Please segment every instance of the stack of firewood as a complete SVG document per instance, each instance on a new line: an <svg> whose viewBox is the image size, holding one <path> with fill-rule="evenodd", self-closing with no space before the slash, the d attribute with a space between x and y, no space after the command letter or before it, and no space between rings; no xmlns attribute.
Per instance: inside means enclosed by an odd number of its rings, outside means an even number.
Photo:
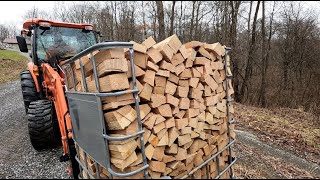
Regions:
<svg viewBox="0 0 320 180"><path fill-rule="evenodd" d="M225 69L224 63L225 57L225 48L218 43L211 44L195 41L182 44L175 34L157 44L151 36L140 44L132 41L134 50L134 66L137 79L136 83L139 91L140 114L144 131L145 154L149 163L148 173L151 178L159 178L163 176L169 176L173 178L181 178L220 150L228 144L226 98L226 76L231 74L229 66ZM129 49L116 48L112 49L97 51L93 53L97 68L100 85L100 92L115 92L121 90L128 90L133 88ZM124 95L104 98L102 99L106 128L110 136L128 135L138 131L138 123L133 94L129 93ZM143 166L140 138L132 138L124 141L109 141L112 170L119 172L130 172ZM228 149L216 158L207 164L209 168L203 167L194 173L194 178L208 178L207 173L211 177L218 175L218 164L221 171L228 166L228 157L229 153ZM82 58L88 92L96 92L96 85L94 80L92 64L89 55ZM76 91L82 91L84 87L82 81L79 61L75 61L72 67L75 73ZM88 169L96 177L96 170L93 164L94 160L87 154ZM100 176L106 178L110 175L107 170L100 166ZM228 87L229 97L234 92L229 79ZM234 126L230 124L231 138L235 139ZM144 178L142 172L128 178ZM85 161L80 147L78 151L81 161ZM73 91L72 80L68 77L69 88ZM229 178L229 170L221 177ZM87 174L83 171L83 177L88 178ZM229 106L232 115L233 107Z"/></svg>

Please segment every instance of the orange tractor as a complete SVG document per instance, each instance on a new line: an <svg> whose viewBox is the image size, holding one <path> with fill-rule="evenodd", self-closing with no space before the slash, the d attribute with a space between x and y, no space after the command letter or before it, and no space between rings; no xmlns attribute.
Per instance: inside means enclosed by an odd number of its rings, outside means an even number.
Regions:
<svg viewBox="0 0 320 180"><path fill-rule="evenodd" d="M24 22L21 36L16 37L21 52L28 52L25 38L31 38L32 46L30 56L33 61L28 63L28 70L21 72L21 84L22 92L25 108L28 118L28 124L29 134L32 146L37 150L39 150L56 147L62 144L64 154L60 157L60 161L70 161L68 168L69 174L77 179L79 172L79 167L78 163L75 159L76 152L74 142L72 138L72 127L67 103L67 99L65 95L66 88L65 81L65 75L59 64L86 49L96 44L99 38L99 32L94 30L93 25L87 24L62 23L39 19L29 19Z"/></svg>

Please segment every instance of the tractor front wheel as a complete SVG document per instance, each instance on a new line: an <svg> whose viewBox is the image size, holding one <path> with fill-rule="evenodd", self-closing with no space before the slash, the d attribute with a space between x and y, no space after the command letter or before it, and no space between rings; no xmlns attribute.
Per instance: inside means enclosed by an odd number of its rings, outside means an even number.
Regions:
<svg viewBox="0 0 320 180"><path fill-rule="evenodd" d="M21 87L25 109L26 113L28 113L28 109L31 102L40 99L39 94L36 89L36 87L32 77L29 71L30 70L25 70L20 74L21 86Z"/></svg>
<svg viewBox="0 0 320 180"><path fill-rule="evenodd" d="M61 144L61 137L58 123L53 105L51 101L45 100L37 100L31 102L28 109L28 126L29 134L32 146L37 150L41 150L56 147Z"/></svg>

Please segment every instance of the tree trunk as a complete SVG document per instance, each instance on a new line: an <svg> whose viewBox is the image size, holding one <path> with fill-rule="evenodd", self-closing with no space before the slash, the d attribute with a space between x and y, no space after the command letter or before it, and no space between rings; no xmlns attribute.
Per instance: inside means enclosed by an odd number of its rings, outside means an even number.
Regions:
<svg viewBox="0 0 320 180"><path fill-rule="evenodd" d="M119 28L117 20L117 10L116 12L117 8L117 5L115 1L114 8L114 14L115 28L115 32L118 32L116 33L117 35L116 39L117 38L118 41L119 39Z"/></svg>
<svg viewBox="0 0 320 180"><path fill-rule="evenodd" d="M262 55L261 53L262 59L261 77L261 82L260 93L259 100L261 104L261 106L265 108L266 106L266 38L265 15L265 1L262 1L262 37Z"/></svg>
<svg viewBox="0 0 320 180"><path fill-rule="evenodd" d="M230 56L232 61L233 73L233 81L234 85L233 85L235 92L235 100L238 101L239 101L239 76L238 61L239 57L238 59L235 54L236 48L237 30L237 22L238 12L241 2L242 1L235 1L237 2L232 1L230 2L231 8L231 16L232 14L230 33L230 45L232 49L231 53L230 51Z"/></svg>
<svg viewBox="0 0 320 180"><path fill-rule="evenodd" d="M199 20L199 14L201 2L200 0L198 4L197 4L196 19L195 30L196 38L195 36L196 40L198 40L199 42L200 38L199 40L200 33L196 33L198 32ZM200 30L199 32L201 32Z"/></svg>
<svg viewBox="0 0 320 180"><path fill-rule="evenodd" d="M245 71L245 75L243 83L241 87L240 94L240 101L242 104L245 100L245 96L246 97L245 91L247 88L248 82L250 78L250 73L251 75L252 69L253 55L255 50L256 38L256 25L257 17L259 9L260 1L258 1L257 4L255 13L254 18L252 29L252 36L249 49L249 53L247 61L247 63ZM248 91L247 93L249 93Z"/></svg>
<svg viewBox="0 0 320 180"><path fill-rule="evenodd" d="M163 5L162 1L156 1L157 9L158 20L159 26L159 37L158 41L161 41L165 39L165 31L164 18L164 14Z"/></svg>
<svg viewBox="0 0 320 180"><path fill-rule="evenodd" d="M155 13L154 17L152 13L153 23L153 27L152 25L153 29L153 37L157 40L158 39L156 31L157 27L156 29L157 17L157 13ZM154 6L153 5L152 3L153 12L156 12L156 10Z"/></svg>
<svg viewBox="0 0 320 180"><path fill-rule="evenodd" d="M275 6L276 4L274 0L273 9L273 10L270 17L269 27L269 31L267 45L268 46L265 58L265 65L264 72L266 77L267 74L268 64L270 56L271 46L272 30L273 26L272 28L274 14L275 8ZM264 88L262 92L263 94L261 103L262 107L266 107L267 102L266 97L266 90L267 86L266 81L264 86ZM265 10L264 8L263 10Z"/></svg>
<svg viewBox="0 0 320 180"><path fill-rule="evenodd" d="M142 38L143 40L147 38L146 36L147 36L146 28L145 15L145 11L142 11L143 25L143 37ZM144 1L140 1L142 2L142 7L144 7Z"/></svg>
<svg viewBox="0 0 320 180"><path fill-rule="evenodd" d="M184 26L182 30L182 34L183 40L182 38L183 42L186 42L187 41L186 36L186 31L183 29L186 29L186 23L187 25L186 20L186 16L185 9L187 8L184 8L183 11L183 19L184 25L183 23ZM183 2L185 1L180 1ZM182 9L182 6L181 7Z"/></svg>
<svg viewBox="0 0 320 180"><path fill-rule="evenodd" d="M189 41L191 41L193 37L193 28L194 24L193 23L194 19L194 15L195 5L196 1L191 1L193 2L192 13L190 26Z"/></svg>
<svg viewBox="0 0 320 180"><path fill-rule="evenodd" d="M175 9L175 5L176 1L172 1L173 5L172 3L171 16L171 20L170 24L171 22L170 27L170 35L173 35L173 31L174 27L173 28L174 18L174 13L175 15L174 11Z"/></svg>
<svg viewBox="0 0 320 180"><path fill-rule="evenodd" d="M247 31L248 35L248 39L250 39L251 26L250 28L251 19L252 7L253 1L250 1L250 7L248 17L248 26ZM249 40L248 42L250 43Z"/></svg>
<svg viewBox="0 0 320 180"><path fill-rule="evenodd" d="M131 39L135 40L135 21L134 12L134 8L132 8L131 12L130 23L131 27L130 25Z"/></svg>
<svg viewBox="0 0 320 180"><path fill-rule="evenodd" d="M179 34L181 37L182 33L182 23L183 9L183 1L180 1L180 10L179 25ZM182 41L183 43L184 41L184 37L183 35L181 39Z"/></svg>

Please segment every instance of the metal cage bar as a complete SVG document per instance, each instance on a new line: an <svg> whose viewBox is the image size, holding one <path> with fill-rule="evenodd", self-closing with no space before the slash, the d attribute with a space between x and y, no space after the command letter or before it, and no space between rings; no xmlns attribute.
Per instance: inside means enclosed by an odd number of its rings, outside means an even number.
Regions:
<svg viewBox="0 0 320 180"><path fill-rule="evenodd" d="M80 57L79 61L81 73L81 76L83 84L83 89L84 87L83 92L85 92L87 91L87 85L85 77L84 68L82 63L82 59Z"/></svg>
<svg viewBox="0 0 320 180"><path fill-rule="evenodd" d="M99 79L97 73L97 69L94 57L91 51L90 56L91 62L93 67L93 71L95 82L97 92L100 93L100 84Z"/></svg>
<svg viewBox="0 0 320 180"><path fill-rule="evenodd" d="M135 104L135 108L137 113L138 121L138 125L139 131L143 131L142 126L141 118L140 113L140 109L138 99L139 101L138 92L134 92ZM145 148L144 143L143 134L140 134L140 140L142 155L143 159L143 163L146 167L144 170L144 177L147 178L148 178L148 174L146 169L148 166L145 152ZM133 89L137 89L136 81L135 70L133 59L134 57L133 58L134 53L133 48L131 48L129 49L130 53L130 60L132 76L133 85Z"/></svg>
<svg viewBox="0 0 320 180"><path fill-rule="evenodd" d="M231 142L230 131L230 110L229 108L231 96L230 98L229 93L229 77L226 77L226 93L227 99L226 103L227 119L227 126L228 140L229 144ZM227 75L229 56L229 51L231 51L231 48L225 48L226 52L224 60L224 65L226 73ZM230 171L231 171L230 173L231 179L233 176L233 171L232 166L230 166L232 162L232 153L231 146L229 146L228 161L229 161ZM223 172L225 172L224 170Z"/></svg>
<svg viewBox="0 0 320 180"><path fill-rule="evenodd" d="M73 85L74 91L76 91L76 85L75 81L73 68L72 68L70 64L69 65L69 69L70 67L72 81Z"/></svg>
<svg viewBox="0 0 320 180"><path fill-rule="evenodd" d="M220 178L228 169L232 169L232 167L237 160L237 158L235 158L222 172L218 174L215 178L216 179ZM229 175L231 176L231 178L232 180L234 176Z"/></svg>
<svg viewBox="0 0 320 180"><path fill-rule="evenodd" d="M76 154L75 160L76 158L76 160L79 164L82 169L83 170L91 177L89 178L95 179L95 178L90 172L81 162L79 159L79 158Z"/></svg>
<svg viewBox="0 0 320 180"><path fill-rule="evenodd" d="M109 93L99 93L83 92L67 92L70 93L76 94L89 95L102 97L117 96L118 96L130 93L138 92L138 89L133 89L135 90L127 90L115 92Z"/></svg>

